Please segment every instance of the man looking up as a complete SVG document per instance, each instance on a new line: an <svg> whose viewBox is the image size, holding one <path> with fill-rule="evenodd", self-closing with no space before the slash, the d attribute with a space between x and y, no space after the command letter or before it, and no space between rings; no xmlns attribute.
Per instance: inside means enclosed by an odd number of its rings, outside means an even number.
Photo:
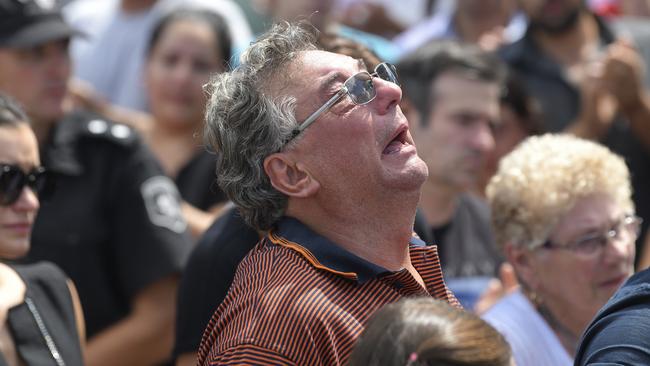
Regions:
<svg viewBox="0 0 650 366"><path fill-rule="evenodd" d="M229 292L210 322L199 351L199 364L269 363L295 365L345 365L353 345L371 314L382 305L406 296L432 296L456 302L443 283L435 247L426 247L412 236L413 221L422 183L427 179L427 168L416 152L406 120L400 109L401 91L395 69L388 63L367 71L363 62L346 56L317 50L315 34L300 25L280 23L249 47L236 70L216 76L210 84L205 133L209 142L222 155L217 168L219 185L238 207L244 220L257 230L271 230L239 265Z"/></svg>
<svg viewBox="0 0 650 366"><path fill-rule="evenodd" d="M41 149L43 164L56 179L56 190L50 200L42 205L33 230L30 260L49 260L59 265L76 284L84 310L88 337L86 360L88 365L140 365L160 363L169 356L172 342L176 287L181 266L190 249L189 241L185 234L186 224L180 213L178 192L171 181L163 175L160 167L132 130L125 126L111 123L88 113L66 111L64 103L71 67L68 51L68 41L75 33L54 9L43 7L46 2L29 0L0 0L0 90L10 94L22 104L29 115Z"/></svg>
<svg viewBox="0 0 650 366"><path fill-rule="evenodd" d="M434 242L438 245L445 278L463 278L479 276L495 276L501 257L495 245L490 226L489 210L482 200L467 192L476 186L488 153L494 149L493 127L500 121L499 101L503 76L503 64L475 46L465 45L449 41L427 44L408 56L397 65L403 78L405 98L409 105L407 116L420 155L428 166L429 176L423 187L416 224L416 231L426 242Z"/></svg>

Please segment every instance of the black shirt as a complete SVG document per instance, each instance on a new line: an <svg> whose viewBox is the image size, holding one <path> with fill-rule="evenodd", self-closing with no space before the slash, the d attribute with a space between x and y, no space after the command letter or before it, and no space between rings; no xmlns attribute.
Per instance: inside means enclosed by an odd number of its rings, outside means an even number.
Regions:
<svg viewBox="0 0 650 366"><path fill-rule="evenodd" d="M197 351L204 331L212 315L227 294L239 263L245 256L259 241L259 237L256 231L245 223L235 208L231 208L210 227L199 241L188 262L187 268L182 277L179 290L174 353L176 357L184 353Z"/></svg>
<svg viewBox="0 0 650 366"><path fill-rule="evenodd" d="M134 131L124 125L114 124L85 113L76 113L67 116L55 126L50 138L41 151L43 164L52 172L56 180L56 191L49 201L42 203L33 229L32 247L27 260L49 260L59 265L76 284L84 312L88 337L92 336L126 316L130 312L132 299L144 288L165 277L179 273L190 251L190 242L186 230L187 225L180 212L180 199L173 182L162 173L162 169Z"/></svg>
<svg viewBox="0 0 650 366"><path fill-rule="evenodd" d="M47 345L44 333L49 336L61 360L68 366L83 365L80 342L72 298L67 283L67 278L60 269L50 263L41 262L33 265L16 265L11 267L20 275L26 286L25 297L31 300L36 309L35 313L41 318L43 327L46 333L41 330L26 302L9 309L7 316L7 322L18 353L27 366L56 366L55 357ZM6 366L6 362L0 353L0 366Z"/></svg>
<svg viewBox="0 0 650 366"><path fill-rule="evenodd" d="M634 275L619 289L599 312L585 331L575 356L575 366L598 365L618 365L639 366L650 365L650 268Z"/></svg>
<svg viewBox="0 0 650 366"><path fill-rule="evenodd" d="M497 275L499 266L503 261L502 256L496 245L491 228L489 208L485 202L480 199L469 194L461 194L458 199L454 213L450 221L439 228L434 228L428 224L419 210L416 215L414 230L427 244L437 244L442 269L446 279L465 277L486 276L491 277ZM435 238L431 234L435 232Z"/></svg>
<svg viewBox="0 0 650 366"><path fill-rule="evenodd" d="M228 200L216 183L215 174L217 157L214 153L210 153L202 147L182 169L181 169L176 177L175 182L183 200L197 208L206 211L216 204Z"/></svg>

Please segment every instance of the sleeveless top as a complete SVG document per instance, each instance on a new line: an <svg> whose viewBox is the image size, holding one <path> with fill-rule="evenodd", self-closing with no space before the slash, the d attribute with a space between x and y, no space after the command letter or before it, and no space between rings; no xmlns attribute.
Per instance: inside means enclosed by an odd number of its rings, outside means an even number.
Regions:
<svg viewBox="0 0 650 366"><path fill-rule="evenodd" d="M81 350L71 295L66 282L67 278L63 272L53 264L45 262L41 262L31 265L11 265L26 284L25 298L30 299L35 308L37 316L30 309L26 301L10 309L7 315L7 322L18 353L27 366L60 366L49 347L36 318L38 316L51 340L65 366L83 365ZM0 366L8 364L0 353Z"/></svg>

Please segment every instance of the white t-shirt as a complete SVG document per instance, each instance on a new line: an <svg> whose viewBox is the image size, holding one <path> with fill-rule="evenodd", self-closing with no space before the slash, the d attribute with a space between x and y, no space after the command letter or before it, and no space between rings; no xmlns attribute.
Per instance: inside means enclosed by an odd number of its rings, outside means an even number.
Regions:
<svg viewBox="0 0 650 366"><path fill-rule="evenodd" d="M120 0L77 0L63 8L64 15L69 24L85 33L87 37L73 39L70 50L73 61L75 76L89 83L111 103L136 110L146 110L146 96L143 81L143 66L146 49L152 27L161 16L179 6L194 6L206 8L217 12L226 19L233 39L233 50L237 51L246 47L252 38L252 33L240 8L231 0L161 0L148 10L137 13L123 13L120 7Z"/></svg>
<svg viewBox="0 0 650 366"><path fill-rule="evenodd" d="M499 331L506 339L510 345L517 365L534 366L573 366L573 359L564 348L553 331L521 291L516 291L502 299L487 312L482 317Z"/></svg>

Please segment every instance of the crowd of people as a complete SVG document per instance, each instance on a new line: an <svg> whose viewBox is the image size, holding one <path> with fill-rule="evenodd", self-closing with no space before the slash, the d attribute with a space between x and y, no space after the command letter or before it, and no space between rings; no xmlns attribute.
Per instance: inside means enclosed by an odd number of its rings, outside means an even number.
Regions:
<svg viewBox="0 0 650 366"><path fill-rule="evenodd" d="M650 0L335 0L0 0L0 365L449 365L522 366L650 365L650 234L650 71Z"/></svg>

